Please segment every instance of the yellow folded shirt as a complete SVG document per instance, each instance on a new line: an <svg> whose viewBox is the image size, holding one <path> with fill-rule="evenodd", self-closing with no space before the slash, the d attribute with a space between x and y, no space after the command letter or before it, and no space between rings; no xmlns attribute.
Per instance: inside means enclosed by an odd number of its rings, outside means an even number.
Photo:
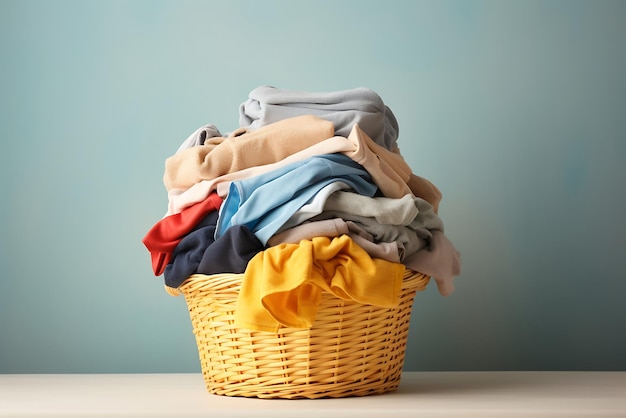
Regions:
<svg viewBox="0 0 626 418"><path fill-rule="evenodd" d="M327 291L342 299L354 301L364 304L390 308L397 306L405 268L404 264L396 263L381 259L373 258L346 235L336 237L317 237L310 240L303 240L298 244L282 244L271 247L259 253L250 260L246 269L238 299L235 319L237 326L250 329L275 332L282 326L297 328L309 328L313 325L321 300L321 291Z"/></svg>

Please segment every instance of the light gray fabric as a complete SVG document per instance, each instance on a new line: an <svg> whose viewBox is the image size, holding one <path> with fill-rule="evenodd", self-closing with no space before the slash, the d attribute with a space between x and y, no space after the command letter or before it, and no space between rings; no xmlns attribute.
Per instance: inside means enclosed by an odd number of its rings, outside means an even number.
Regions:
<svg viewBox="0 0 626 418"><path fill-rule="evenodd" d="M207 124L199 128L191 134L181 144L176 152L178 153L184 150L195 146L204 145L205 141L210 138L217 137L221 137L222 135L219 130L215 125L211 124Z"/></svg>
<svg viewBox="0 0 626 418"><path fill-rule="evenodd" d="M311 221L316 221L333 218L340 218L354 223L374 237L373 242L397 242L398 248L403 249L401 260L421 250L428 245L432 237L434 231L444 232L444 225L442 220L433 210L431 204L420 198L413 198L413 202L417 210L417 214L409 224L403 225L382 224L374 217L358 215L354 213L340 210L326 210L326 206L323 212L309 219Z"/></svg>
<svg viewBox="0 0 626 418"><path fill-rule="evenodd" d="M308 92L282 89L269 86L260 86L250 92L247 100L240 105L239 112L239 125L244 128L255 129L280 120L305 114L310 114L334 122L336 135L347 137L356 123L372 140L391 151L398 150L397 141L399 130L397 121L390 108L386 106L380 96L371 89L362 87L334 92Z"/></svg>
<svg viewBox="0 0 626 418"><path fill-rule="evenodd" d="M348 191L337 191L328 197L324 205L324 210L329 211L340 211L366 217L371 217L381 224L398 225L407 225L411 224L419 212L418 207L421 205L423 209L432 211L432 207L422 199L413 196L408 194L400 198L374 197L364 196Z"/></svg>
<svg viewBox="0 0 626 418"><path fill-rule="evenodd" d="M275 235L268 240L267 246L279 245L281 243L289 243L296 244L303 240L310 240L316 237L337 237L344 234L348 235L357 245L363 249L373 258L380 258L397 263L401 263L403 249L395 242L374 242L374 237L355 223L351 221L345 221L340 218L333 218L312 222L305 222Z"/></svg>

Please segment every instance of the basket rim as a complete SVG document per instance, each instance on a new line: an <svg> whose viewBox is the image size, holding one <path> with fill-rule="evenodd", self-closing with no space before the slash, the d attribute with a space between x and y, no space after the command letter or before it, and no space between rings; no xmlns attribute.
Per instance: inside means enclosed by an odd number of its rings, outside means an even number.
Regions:
<svg viewBox="0 0 626 418"><path fill-rule="evenodd" d="M172 296L179 296L189 290L202 283L210 281L217 287L230 287L241 282L244 273L220 273L208 275L196 273L191 275L177 288L164 285L166 292ZM416 289L416 291L424 290L430 281L430 276L407 268L404 273L401 289Z"/></svg>

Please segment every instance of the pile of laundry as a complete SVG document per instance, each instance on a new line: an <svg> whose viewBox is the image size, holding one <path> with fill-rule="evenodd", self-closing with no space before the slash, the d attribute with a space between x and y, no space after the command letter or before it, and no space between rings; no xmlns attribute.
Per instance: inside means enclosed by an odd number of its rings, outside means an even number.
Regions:
<svg viewBox="0 0 626 418"><path fill-rule="evenodd" d="M391 110L373 90L364 88L322 93L313 93L262 86L253 90L239 108L239 128L225 135L213 124L202 126L192 133L166 161L163 181L168 194L167 212L145 235L143 242L150 253L154 275L163 276L166 287L178 288L191 275L235 273L244 275L238 301L237 323L244 328L273 331L282 326L307 328L312 326L323 291L330 292L340 298L378 306L391 307L396 306L406 268L433 277L442 296L454 292L453 279L460 274L460 255L445 234L442 219L437 215L442 193L429 181L413 173L401 154L398 145L398 124Z"/></svg>

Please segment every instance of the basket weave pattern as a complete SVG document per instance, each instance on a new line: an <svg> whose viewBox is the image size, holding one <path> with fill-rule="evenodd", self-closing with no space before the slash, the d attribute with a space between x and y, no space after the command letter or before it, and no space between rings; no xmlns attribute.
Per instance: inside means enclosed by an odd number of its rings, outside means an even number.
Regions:
<svg viewBox="0 0 626 418"><path fill-rule="evenodd" d="M430 277L406 269L399 304L396 308L381 308L343 300L325 292L312 329L281 328L278 333L240 329L235 326L235 311L243 274L192 275L178 289L186 299L197 343L203 376L209 392L218 395L270 398L312 398L359 396L385 393L398 388L403 364L413 300L417 291L425 289Z"/></svg>

